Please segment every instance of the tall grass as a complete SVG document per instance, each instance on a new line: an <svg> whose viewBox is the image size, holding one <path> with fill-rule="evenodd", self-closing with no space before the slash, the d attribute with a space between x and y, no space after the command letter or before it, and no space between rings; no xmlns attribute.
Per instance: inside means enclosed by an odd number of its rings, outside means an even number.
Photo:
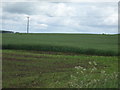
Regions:
<svg viewBox="0 0 120 90"><path fill-rule="evenodd" d="M42 51L46 51L61 52L68 52L80 54L92 55L96 55L109 56L117 56L118 54L118 53L113 51L99 50L95 49L91 49L87 48L89 49L78 48L72 47L60 46L56 46L52 45L54 46L50 45L4 45L3 44L2 49L7 49L22 50L31 50Z"/></svg>

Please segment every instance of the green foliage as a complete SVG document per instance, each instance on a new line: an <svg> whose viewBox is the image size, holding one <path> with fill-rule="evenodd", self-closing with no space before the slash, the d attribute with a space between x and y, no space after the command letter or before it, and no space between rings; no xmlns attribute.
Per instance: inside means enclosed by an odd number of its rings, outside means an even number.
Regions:
<svg viewBox="0 0 120 90"><path fill-rule="evenodd" d="M90 88L118 88L117 80L118 66L118 58L115 56L108 56L110 57L104 56L97 56L77 55L63 55L66 53L60 54L62 53L52 54L46 54L45 52L41 52L37 51L36 52L32 51L16 50L3 50L2 70L2 74L3 88L83 88L81 87ZM84 82L83 83L83 84L80 83ZM85 85L89 84L88 85L88 86Z"/></svg>
<svg viewBox="0 0 120 90"><path fill-rule="evenodd" d="M118 35L105 35L83 34L22 34L18 33L20 34L3 34L2 37L3 42L2 43L2 48L5 49L9 49L26 50L31 50L44 51L48 51L65 52L70 52L82 54L93 55L113 56L117 56L118 54Z"/></svg>
<svg viewBox="0 0 120 90"><path fill-rule="evenodd" d="M2 55L3 53L2 62L2 69L3 73L2 77L3 81L3 88L118 88L118 57L117 59L118 51L118 35L105 35L83 34L25 34L17 33L15 34L3 34L2 37L2 49L3 47ZM68 54L71 53L70 55ZM92 56L95 55L97 56Z"/></svg>
<svg viewBox="0 0 120 90"><path fill-rule="evenodd" d="M99 71L96 69L98 69L98 65L95 61L91 62L90 60L89 64L91 68L85 68L80 66L76 66L75 68L76 70L74 75L71 75L71 79L69 83L68 83L70 88L102 88L100 87L105 88L109 88L107 87L111 88L115 88L118 87L118 72L113 72L111 75L111 73L109 74L105 72L107 71L103 70ZM98 75L96 78L95 73L99 73L99 77ZM79 76L83 76L82 78Z"/></svg>

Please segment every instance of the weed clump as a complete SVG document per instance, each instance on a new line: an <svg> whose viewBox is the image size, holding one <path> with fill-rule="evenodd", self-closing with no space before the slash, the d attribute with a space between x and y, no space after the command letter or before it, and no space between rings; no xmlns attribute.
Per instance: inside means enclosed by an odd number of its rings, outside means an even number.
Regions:
<svg viewBox="0 0 120 90"><path fill-rule="evenodd" d="M75 74L70 76L71 77L69 82L68 83L69 88L114 88L118 87L118 74L119 73L115 72L111 74L107 74L105 70L98 71L97 66L96 68L97 64L96 62L89 62L89 66L90 64L92 68L87 69L83 67L79 66L76 66L75 69ZM94 74L95 74L98 73L98 77L95 77Z"/></svg>

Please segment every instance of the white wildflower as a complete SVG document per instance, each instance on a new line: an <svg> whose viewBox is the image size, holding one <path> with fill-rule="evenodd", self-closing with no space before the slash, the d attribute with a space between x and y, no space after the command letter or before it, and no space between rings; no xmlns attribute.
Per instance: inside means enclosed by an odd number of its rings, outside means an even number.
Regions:
<svg viewBox="0 0 120 90"><path fill-rule="evenodd" d="M75 72L78 74L80 72Z"/></svg>
<svg viewBox="0 0 120 90"><path fill-rule="evenodd" d="M91 65L93 63L89 62L87 62Z"/></svg>
<svg viewBox="0 0 120 90"><path fill-rule="evenodd" d="M83 73L83 71L80 72Z"/></svg>
<svg viewBox="0 0 120 90"><path fill-rule="evenodd" d="M98 65L97 64L94 60L94 63L93 61L94 65Z"/></svg>
<svg viewBox="0 0 120 90"><path fill-rule="evenodd" d="M102 74L106 73L104 72L106 71L101 71Z"/></svg>
<svg viewBox="0 0 120 90"><path fill-rule="evenodd" d="M84 68L83 70L85 71L87 69Z"/></svg>
<svg viewBox="0 0 120 90"><path fill-rule="evenodd" d="M75 66L75 69L80 70L78 69L83 69L83 67L79 66Z"/></svg>
<svg viewBox="0 0 120 90"><path fill-rule="evenodd" d="M69 76L72 78L73 76L74 75Z"/></svg>
<svg viewBox="0 0 120 90"><path fill-rule="evenodd" d="M94 83L95 82L98 80L94 79Z"/></svg>

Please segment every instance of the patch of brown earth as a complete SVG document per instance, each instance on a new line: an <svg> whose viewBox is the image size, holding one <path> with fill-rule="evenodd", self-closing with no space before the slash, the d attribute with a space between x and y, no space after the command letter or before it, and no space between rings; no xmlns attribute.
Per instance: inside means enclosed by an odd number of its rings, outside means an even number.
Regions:
<svg viewBox="0 0 120 90"><path fill-rule="evenodd" d="M8 55L12 57L14 56L19 57L25 57L28 58L26 57L30 58L28 57L33 58L48 58L48 56L39 56L27 55L23 55L17 54L7 53L3 53L3 57L6 57Z"/></svg>

